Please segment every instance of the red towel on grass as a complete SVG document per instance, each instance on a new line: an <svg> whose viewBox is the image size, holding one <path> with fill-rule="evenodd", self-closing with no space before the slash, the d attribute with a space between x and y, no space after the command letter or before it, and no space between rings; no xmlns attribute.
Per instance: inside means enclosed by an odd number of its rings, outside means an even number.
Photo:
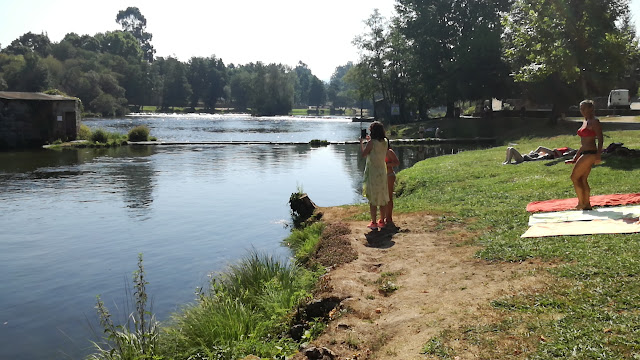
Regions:
<svg viewBox="0 0 640 360"><path fill-rule="evenodd" d="M578 203L578 198L571 198L569 199L557 199L542 201L537 201L529 203L525 209L529 212L541 212L560 211L573 209ZM634 204L640 204L640 193L634 193L630 194L614 194L591 196L590 199L591 206L610 206Z"/></svg>

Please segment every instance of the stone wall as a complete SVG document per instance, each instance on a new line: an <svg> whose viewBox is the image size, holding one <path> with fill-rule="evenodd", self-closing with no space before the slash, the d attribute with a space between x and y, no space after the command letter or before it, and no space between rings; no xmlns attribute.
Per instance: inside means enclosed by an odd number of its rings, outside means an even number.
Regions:
<svg viewBox="0 0 640 360"><path fill-rule="evenodd" d="M80 112L77 100L35 100L13 99L0 99L0 148L15 148L38 147L55 141L59 139L64 141L76 139L78 129L80 125Z"/></svg>

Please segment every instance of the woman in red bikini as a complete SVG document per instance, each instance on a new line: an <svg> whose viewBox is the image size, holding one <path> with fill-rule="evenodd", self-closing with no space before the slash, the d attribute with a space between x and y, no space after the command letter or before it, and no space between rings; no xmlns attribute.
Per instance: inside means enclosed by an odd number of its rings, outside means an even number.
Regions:
<svg viewBox="0 0 640 360"><path fill-rule="evenodd" d="M590 202L590 188L587 180L593 165L600 163L603 144L603 135L601 125L599 119L595 117L595 109L593 101L589 100L585 100L580 103L580 111L584 118L583 124L577 132L581 139L581 146L576 153L573 159L565 161L568 163L575 163L571 177L578 199L577 210L589 210L592 208ZM596 137L598 141L596 147Z"/></svg>

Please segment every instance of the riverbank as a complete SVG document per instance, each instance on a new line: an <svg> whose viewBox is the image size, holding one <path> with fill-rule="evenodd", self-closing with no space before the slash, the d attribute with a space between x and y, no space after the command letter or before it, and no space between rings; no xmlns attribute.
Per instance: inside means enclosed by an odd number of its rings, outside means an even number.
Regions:
<svg viewBox="0 0 640 360"><path fill-rule="evenodd" d="M569 178L571 167L560 161L527 162L517 165L503 165L506 146L427 159L398 174L396 207L398 231L370 232L366 229L368 207L352 206L323 209L325 222L346 222L352 230L349 240L358 253L359 259L330 271L320 295L343 298L341 309L313 345L327 347L344 359L433 359L518 358L632 358L640 355L640 339L637 328L640 318L637 308L640 303L640 234L568 236L523 239L519 237L527 229L528 217L525 207L530 201L575 197ZM639 191L640 158L605 155L602 164L594 167L590 179L593 195ZM541 145L549 147L576 146L578 141L572 134L551 137L523 138L511 142L518 150L527 152ZM606 124L605 147L611 142L622 142L629 148L640 148L639 131L614 131Z"/></svg>

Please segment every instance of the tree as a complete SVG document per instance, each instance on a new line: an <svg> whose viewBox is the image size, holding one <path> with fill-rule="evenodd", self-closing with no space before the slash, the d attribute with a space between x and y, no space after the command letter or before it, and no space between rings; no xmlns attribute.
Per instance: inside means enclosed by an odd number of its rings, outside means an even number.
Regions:
<svg viewBox="0 0 640 360"><path fill-rule="evenodd" d="M195 57L191 58L188 64L187 77L192 90L192 94L190 102L191 107L195 108L202 99L206 109L214 110L218 99L224 96L224 88L226 84L225 66L221 59L217 59L214 55L208 58Z"/></svg>
<svg viewBox="0 0 640 360"><path fill-rule="evenodd" d="M301 61L299 61L297 66L295 67L294 71L296 75L296 80L294 86L294 104L297 106L305 106L309 105L309 93L311 85L313 75L311 71L306 64Z"/></svg>
<svg viewBox="0 0 640 360"><path fill-rule="evenodd" d="M309 91L309 95L308 104L318 106L322 106L326 101L326 96L325 85L320 79L313 75Z"/></svg>
<svg viewBox="0 0 640 360"><path fill-rule="evenodd" d="M225 88L227 85L227 76L225 64L221 59L217 59L215 56L211 56L207 61L207 73L206 71L207 85L204 95L204 104L207 109L214 110L218 100L225 96Z"/></svg>
<svg viewBox="0 0 640 360"><path fill-rule="evenodd" d="M497 95L504 87L504 82L508 74L508 70L501 58L502 17L508 9L510 0L493 0L489 1L471 0L398 0L399 27L410 45L415 59L412 65L412 75L420 79L419 85L433 101L441 101L447 104L447 116L453 116L455 100L473 100Z"/></svg>
<svg viewBox="0 0 640 360"><path fill-rule="evenodd" d="M162 108L177 107L182 107L187 105L192 93L192 91L187 79L187 65L172 57L165 59L161 57L155 60L152 66L158 68L158 73L162 82L161 98Z"/></svg>
<svg viewBox="0 0 640 360"><path fill-rule="evenodd" d="M41 57L45 57L49 55L51 51L51 42L46 34L36 34L29 32L27 32L14 41L2 51L5 53L13 55L24 55L30 52L34 52Z"/></svg>
<svg viewBox="0 0 640 360"><path fill-rule="evenodd" d="M38 55L32 52L28 52L22 56L14 56L3 68L4 75L3 76L6 81L8 90L13 91L37 92L47 90L50 85L50 75L48 69Z"/></svg>
<svg viewBox="0 0 640 360"><path fill-rule="evenodd" d="M266 66L259 62L246 67L251 73L251 93L249 105L254 115L263 116L285 115L289 113L292 109L295 78L294 72L286 66L279 64L270 64Z"/></svg>
<svg viewBox="0 0 640 360"><path fill-rule="evenodd" d="M230 78L230 90L233 103L236 110L242 111L246 110L249 105L251 94L251 74L242 66L231 71Z"/></svg>
<svg viewBox="0 0 640 360"><path fill-rule="evenodd" d="M327 97L334 107L343 107L356 105L358 99L351 97L352 92L350 92L351 88L350 84L344 81L345 76L354 65L351 61L345 65L336 67L331 77L327 91Z"/></svg>
<svg viewBox="0 0 640 360"><path fill-rule="evenodd" d="M374 93L382 96L380 112L375 115L389 122L392 122L391 109L391 104L398 104L400 108L400 121L407 120L409 112L406 107L406 101L409 91L407 77L407 67L411 57L408 47L407 41L402 33L400 33L397 21L391 23L375 9L373 14L365 22L369 29L369 32L357 37L353 42L361 51L361 63L365 64L362 69L369 69L367 73L375 79L376 88Z"/></svg>
<svg viewBox="0 0 640 360"><path fill-rule="evenodd" d="M515 0L510 14L506 19L505 55L509 60L514 70L514 79L518 82L524 84L529 90L537 87L539 91L529 91L539 98L552 98L556 106L563 109L581 97L605 93L629 71L629 62L637 56L637 42L630 21L628 0L568 0L561 2L549 0Z"/></svg>
<svg viewBox="0 0 640 360"><path fill-rule="evenodd" d="M137 40L130 33L122 31L111 31L103 34L97 34L96 37L100 42L102 51L125 58L128 58L134 61L142 58L143 54Z"/></svg>
<svg viewBox="0 0 640 360"><path fill-rule="evenodd" d="M371 106L373 104L376 88L376 83L372 69L370 69L367 63L361 62L350 68L344 78L346 83L351 85L350 96L357 99L360 103L361 113L361 117L365 101L372 100Z"/></svg>
<svg viewBox="0 0 640 360"><path fill-rule="evenodd" d="M208 86L206 59L201 57L193 57L189 60L187 74L187 78L192 90L192 95L190 101L190 105L194 110L198 105L199 101L204 98Z"/></svg>
<svg viewBox="0 0 640 360"><path fill-rule="evenodd" d="M122 26L123 30L133 35L138 41L143 53L143 58L152 63L154 59L155 49L151 44L152 34L146 32L146 19L137 7L129 7L125 10L119 11L116 18L116 22Z"/></svg>
<svg viewBox="0 0 640 360"><path fill-rule="evenodd" d="M150 105L153 101L156 88L153 75L150 64L144 60L138 63L128 64L128 67L121 82L122 87L125 89L125 96L129 104L140 105Z"/></svg>

